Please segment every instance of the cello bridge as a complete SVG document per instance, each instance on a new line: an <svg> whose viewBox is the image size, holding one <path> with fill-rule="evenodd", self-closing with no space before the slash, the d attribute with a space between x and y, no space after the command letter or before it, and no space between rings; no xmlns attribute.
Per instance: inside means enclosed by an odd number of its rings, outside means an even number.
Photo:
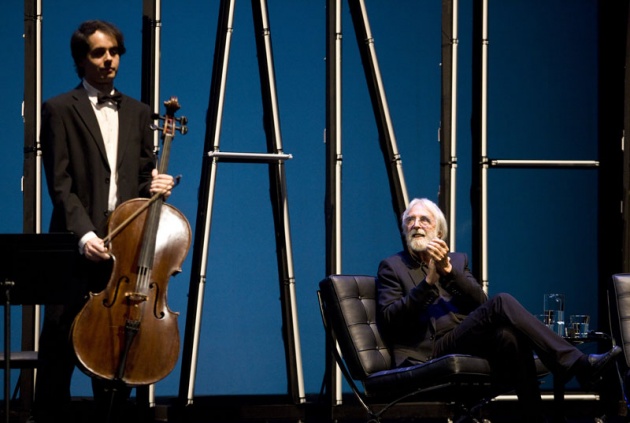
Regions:
<svg viewBox="0 0 630 423"><path fill-rule="evenodd" d="M135 292L127 292L126 291L125 296L129 302L138 303L140 303L146 301L148 297L146 294L139 293Z"/></svg>

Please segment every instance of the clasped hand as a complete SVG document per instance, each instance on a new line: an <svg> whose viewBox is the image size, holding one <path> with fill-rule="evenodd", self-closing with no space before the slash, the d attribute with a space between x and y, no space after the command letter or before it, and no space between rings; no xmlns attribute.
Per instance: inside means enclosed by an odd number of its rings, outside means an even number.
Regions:
<svg viewBox="0 0 630 423"><path fill-rule="evenodd" d="M435 238L429 242L425 251L429 255L428 269L428 273L426 278L427 282L431 284L436 283L439 279L440 275L444 275L450 273L452 269L452 265L448 256L449 248L446 242L439 238Z"/></svg>

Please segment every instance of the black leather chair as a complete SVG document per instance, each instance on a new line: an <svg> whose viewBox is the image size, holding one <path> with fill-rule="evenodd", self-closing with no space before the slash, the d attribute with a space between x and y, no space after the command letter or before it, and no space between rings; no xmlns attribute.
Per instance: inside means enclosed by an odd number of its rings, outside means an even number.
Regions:
<svg viewBox="0 0 630 423"><path fill-rule="evenodd" d="M393 368L391 354L376 325L376 290L374 277L359 275L331 275L320 282L318 294L322 316L331 351L345 379L360 403L368 414L368 422L379 422L382 415L393 406L405 400L440 402L446 405L447 415L441 417L453 419L466 416L475 421L481 406L498 395L511 391L510 387L497 384L487 360L479 357L457 354L446 355L421 364L402 368ZM537 359L540 377L549 373Z"/></svg>
<svg viewBox="0 0 630 423"><path fill-rule="evenodd" d="M613 339L612 342L622 347L624 360L617 360L618 371L622 387L622 393L627 403L629 398L630 370L630 273L620 273L612 275L608 292L609 313L611 334ZM626 405L630 408L630 403Z"/></svg>

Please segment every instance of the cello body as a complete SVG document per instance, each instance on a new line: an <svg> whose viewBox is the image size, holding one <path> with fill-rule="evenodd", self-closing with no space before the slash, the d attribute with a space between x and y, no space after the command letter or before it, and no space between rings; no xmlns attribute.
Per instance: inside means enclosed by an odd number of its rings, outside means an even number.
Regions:
<svg viewBox="0 0 630 423"><path fill-rule="evenodd" d="M74 319L71 336L79 367L88 375L133 386L150 385L162 379L172 371L178 359L179 345L178 313L171 311L167 304L167 285L170 277L180 272L191 243L191 233L190 224L182 213L173 206L166 204L162 193L155 193L151 199L138 198L127 201L117 207L108 219L108 235L103 242L108 245L113 263L111 276L104 290L98 293L92 293L81 311ZM186 123L185 118L174 118L174 112L180 108L175 97L164 103L167 107L163 131L163 152L158 171L161 175L166 173L171 143L176 129L185 134L186 126L177 127L176 122Z"/></svg>
<svg viewBox="0 0 630 423"><path fill-rule="evenodd" d="M109 380L119 380L130 386L147 385L159 381L171 372L178 359L180 342L177 313L170 310L167 304L167 284L170 277L180 272L191 243L191 231L188 221L176 208L167 204L160 204L161 210L155 245L154 263L147 291L138 296L138 284L146 270L138 266L139 246L146 221L148 210L137 216L112 242L113 271L107 287L99 293L91 293L87 303L75 320L72 331L72 340L80 368L89 375ZM120 205L110 217L109 228L116 227L146 199L132 199ZM126 327L129 321L141 321L126 354L128 336ZM126 359L124 370L119 374L122 359Z"/></svg>

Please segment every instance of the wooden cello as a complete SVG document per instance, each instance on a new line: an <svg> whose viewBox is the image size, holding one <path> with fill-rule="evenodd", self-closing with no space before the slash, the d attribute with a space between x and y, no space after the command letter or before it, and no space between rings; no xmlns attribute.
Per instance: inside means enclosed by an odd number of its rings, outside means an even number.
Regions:
<svg viewBox="0 0 630 423"><path fill-rule="evenodd" d="M71 337L80 368L89 375L104 379L122 382L130 386L148 385L157 382L169 374L175 366L179 352L178 313L171 311L167 304L167 285L169 277L180 272L191 243L191 231L189 223L182 213L172 206L164 202L162 195L156 194L151 199L137 198L125 202L115 209L108 221L108 235L104 242L109 245L113 263L112 274L105 289L99 293L90 293L90 298L73 322ZM172 141L176 130L186 134L186 126L177 127L178 123L186 124L186 118L175 118L175 113L180 107L176 97L165 102L166 110L162 131L162 156L157 170L161 173L166 173Z"/></svg>

